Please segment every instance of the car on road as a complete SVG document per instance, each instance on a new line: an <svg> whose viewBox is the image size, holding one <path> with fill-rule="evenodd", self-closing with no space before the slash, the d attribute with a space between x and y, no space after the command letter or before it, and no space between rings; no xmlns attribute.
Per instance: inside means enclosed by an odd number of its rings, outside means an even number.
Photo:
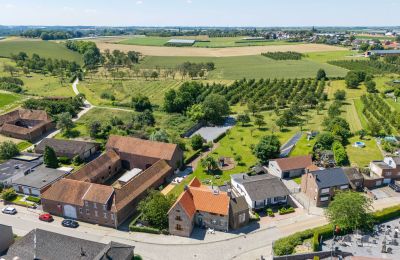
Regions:
<svg viewBox="0 0 400 260"><path fill-rule="evenodd" d="M13 207L7 207L2 209L2 213L7 214L13 215L17 214L17 210Z"/></svg>
<svg viewBox="0 0 400 260"><path fill-rule="evenodd" d="M62 226L72 228L77 228L79 225L77 221L70 219L66 219L62 221Z"/></svg>
<svg viewBox="0 0 400 260"><path fill-rule="evenodd" d="M51 214L46 213L44 214L39 215L39 220L46 222L52 222L54 220Z"/></svg>
<svg viewBox="0 0 400 260"><path fill-rule="evenodd" d="M393 189L394 191L399 192L400 192L400 186L398 184L394 183L390 184L389 183L389 187Z"/></svg>

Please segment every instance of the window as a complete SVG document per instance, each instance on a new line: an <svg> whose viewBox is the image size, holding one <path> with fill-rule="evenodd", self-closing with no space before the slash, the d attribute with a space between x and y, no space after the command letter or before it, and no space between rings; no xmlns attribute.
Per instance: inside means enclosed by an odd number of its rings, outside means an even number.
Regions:
<svg viewBox="0 0 400 260"><path fill-rule="evenodd" d="M97 204L95 203L93 203L93 207L96 209L97 208Z"/></svg>
<svg viewBox="0 0 400 260"><path fill-rule="evenodd" d="M275 202L285 201L286 200L286 196L279 196L274 198Z"/></svg>
<svg viewBox="0 0 400 260"><path fill-rule="evenodd" d="M114 220L114 214L112 213L110 214L111 220Z"/></svg>
<svg viewBox="0 0 400 260"><path fill-rule="evenodd" d="M86 200L84 203L87 208L89 205L89 204Z"/></svg>
<svg viewBox="0 0 400 260"><path fill-rule="evenodd" d="M89 215L90 213L89 209L86 209L86 214Z"/></svg>
<svg viewBox="0 0 400 260"><path fill-rule="evenodd" d="M181 230L179 231L183 230L181 225L179 224L176 225L176 230Z"/></svg>
<svg viewBox="0 0 400 260"><path fill-rule="evenodd" d="M320 193L322 194L329 193L330 189L328 188L324 188L326 189L321 189Z"/></svg>
<svg viewBox="0 0 400 260"><path fill-rule="evenodd" d="M340 188L341 190L349 188L348 187L348 185L344 185L340 186Z"/></svg>
<svg viewBox="0 0 400 260"><path fill-rule="evenodd" d="M93 212L95 213L95 217L98 217L98 211L96 210Z"/></svg>
<svg viewBox="0 0 400 260"><path fill-rule="evenodd" d="M103 210L106 211L107 209L106 205L103 205Z"/></svg>
<svg viewBox="0 0 400 260"><path fill-rule="evenodd" d="M104 211L103 215L106 220L107 218L107 213L105 212Z"/></svg>
<svg viewBox="0 0 400 260"><path fill-rule="evenodd" d="M79 213L82 214L82 208L79 208Z"/></svg>
<svg viewBox="0 0 400 260"><path fill-rule="evenodd" d="M176 216L175 219L177 221L182 221L181 216Z"/></svg>
<svg viewBox="0 0 400 260"><path fill-rule="evenodd" d="M246 218L246 214L244 213L240 213L242 214L239 214L238 218L239 224L241 224L245 222Z"/></svg>
<svg viewBox="0 0 400 260"><path fill-rule="evenodd" d="M329 196L322 196L324 197L320 197L320 201L323 202L324 201L328 201L329 200Z"/></svg>

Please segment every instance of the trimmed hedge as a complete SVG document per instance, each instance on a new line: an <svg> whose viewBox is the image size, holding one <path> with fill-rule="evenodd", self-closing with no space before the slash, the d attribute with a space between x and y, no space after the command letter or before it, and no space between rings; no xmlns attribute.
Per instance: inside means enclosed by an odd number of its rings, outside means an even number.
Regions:
<svg viewBox="0 0 400 260"><path fill-rule="evenodd" d="M394 206L380 210L373 213L373 216L376 223L380 223L389 221L393 219L398 218L400 217L400 205L396 205L398 206Z"/></svg>
<svg viewBox="0 0 400 260"><path fill-rule="evenodd" d="M135 226L131 226L129 227L130 231L137 232L148 233L155 234L159 234L161 233L160 230L154 228L148 227L141 227Z"/></svg>
<svg viewBox="0 0 400 260"><path fill-rule="evenodd" d="M267 208L266 212L269 217L274 217L275 215L272 209L271 208Z"/></svg>
<svg viewBox="0 0 400 260"><path fill-rule="evenodd" d="M295 212L295 209L292 207L286 208L284 207L278 210L279 214L279 215L283 215Z"/></svg>
<svg viewBox="0 0 400 260"><path fill-rule="evenodd" d="M319 244L319 240L320 236L319 233L315 232L313 236L312 243L312 247L314 252L319 251L320 246Z"/></svg>
<svg viewBox="0 0 400 260"><path fill-rule="evenodd" d="M197 150L187 158L184 160L184 164L188 164L192 162L193 160L199 156L202 151L200 148L199 150Z"/></svg>
<svg viewBox="0 0 400 260"><path fill-rule="evenodd" d="M41 201L41 199L37 197L29 196L25 199L28 201L33 202L39 204Z"/></svg>
<svg viewBox="0 0 400 260"><path fill-rule="evenodd" d="M226 136L226 132L223 133L213 140L213 143L217 143L218 142L223 138Z"/></svg>
<svg viewBox="0 0 400 260"><path fill-rule="evenodd" d="M70 159L67 157L58 157L58 161L62 164L68 165L71 164L71 159Z"/></svg>

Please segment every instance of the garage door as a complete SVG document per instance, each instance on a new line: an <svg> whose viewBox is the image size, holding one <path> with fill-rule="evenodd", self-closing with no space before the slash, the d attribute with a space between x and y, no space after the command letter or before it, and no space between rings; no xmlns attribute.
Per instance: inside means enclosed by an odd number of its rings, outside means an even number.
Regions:
<svg viewBox="0 0 400 260"><path fill-rule="evenodd" d="M23 193L27 195L30 195L30 191L28 187L23 187Z"/></svg>
<svg viewBox="0 0 400 260"><path fill-rule="evenodd" d="M69 218L76 219L77 217L77 213L76 208L70 205L65 205L64 208L64 217Z"/></svg>

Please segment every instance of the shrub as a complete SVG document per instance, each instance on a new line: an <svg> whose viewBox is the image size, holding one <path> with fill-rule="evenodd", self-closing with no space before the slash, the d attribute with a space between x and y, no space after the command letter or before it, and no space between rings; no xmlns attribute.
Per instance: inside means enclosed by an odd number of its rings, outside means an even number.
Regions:
<svg viewBox="0 0 400 260"><path fill-rule="evenodd" d="M292 207L287 207L289 208L283 207L277 211L280 213L278 214L283 215L295 212L295 209Z"/></svg>
<svg viewBox="0 0 400 260"><path fill-rule="evenodd" d="M10 159L15 156L19 154L19 150L17 145L11 141L7 141L0 143L0 159L6 160Z"/></svg>
<svg viewBox="0 0 400 260"><path fill-rule="evenodd" d="M272 52L262 53L261 55L274 60L301 60L304 55L302 54L301 53L288 51L289 52Z"/></svg>
<svg viewBox="0 0 400 260"><path fill-rule="evenodd" d="M274 213L271 208L267 208L266 212L269 217L274 217L275 216Z"/></svg>
<svg viewBox="0 0 400 260"><path fill-rule="evenodd" d="M40 198L31 196L28 196L26 199L27 201L34 202L34 203L39 204L41 200Z"/></svg>
<svg viewBox="0 0 400 260"><path fill-rule="evenodd" d="M70 159L67 157L58 157L58 161L62 164L67 164L67 165L71 163L71 159Z"/></svg>
<svg viewBox="0 0 400 260"><path fill-rule="evenodd" d="M313 236L312 243L312 247L314 252L319 251L320 246L319 243L319 233L315 232Z"/></svg>
<svg viewBox="0 0 400 260"><path fill-rule="evenodd" d="M191 145L194 150L198 150L202 148L205 141L201 135L198 134L194 135L191 139Z"/></svg>
<svg viewBox="0 0 400 260"><path fill-rule="evenodd" d="M332 148L334 155L335 160L337 164L337 165L342 166L348 165L349 163L348 157L346 151L344 147L340 142L336 141L335 141L332 146Z"/></svg>
<svg viewBox="0 0 400 260"><path fill-rule="evenodd" d="M184 164L188 164L193 161L193 160L199 156L202 150L198 150L196 151L185 159L184 162Z"/></svg>
<svg viewBox="0 0 400 260"><path fill-rule="evenodd" d="M226 136L226 132L223 133L213 140L213 143L215 143L219 142L222 138Z"/></svg>
<svg viewBox="0 0 400 260"><path fill-rule="evenodd" d="M73 163L76 167L77 166L83 163L83 162L82 158L78 155L74 157L73 159Z"/></svg>
<svg viewBox="0 0 400 260"><path fill-rule="evenodd" d="M250 215L250 220L253 221L259 221L260 219L260 217L258 213L256 212L252 212Z"/></svg>
<svg viewBox="0 0 400 260"><path fill-rule="evenodd" d="M17 196L17 195L14 189L12 188L7 188L9 189L4 189L1 194L1 198L6 201L10 201L14 200Z"/></svg>
<svg viewBox="0 0 400 260"><path fill-rule="evenodd" d="M380 223L384 222L400 217L400 205L395 205L397 206L394 206L377 211L373 213L373 217L376 223Z"/></svg>
<svg viewBox="0 0 400 260"><path fill-rule="evenodd" d="M116 98L115 97L112 93L108 92L102 92L100 96L101 99L107 99L113 101L115 101Z"/></svg>
<svg viewBox="0 0 400 260"><path fill-rule="evenodd" d="M155 228L148 227L142 226L144 227L135 226L131 226L129 227L130 231L137 232L148 233L155 234L159 234L161 233L160 230L159 230Z"/></svg>

